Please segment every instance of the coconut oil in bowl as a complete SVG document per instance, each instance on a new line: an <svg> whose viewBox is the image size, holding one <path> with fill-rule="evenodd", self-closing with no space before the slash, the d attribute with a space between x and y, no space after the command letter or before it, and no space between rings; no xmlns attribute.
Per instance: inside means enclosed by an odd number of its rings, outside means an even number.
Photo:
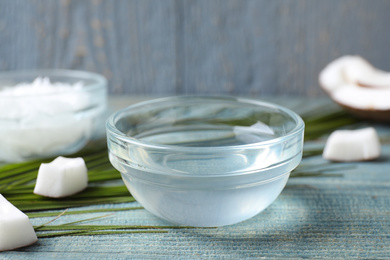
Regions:
<svg viewBox="0 0 390 260"><path fill-rule="evenodd" d="M112 115L107 123L107 132L110 161L122 173L122 177L131 194L150 212L166 220L178 224L201 227L223 226L240 222L256 215L272 203L282 191L289 177L290 172L299 164L302 154L304 124L300 117L290 110L272 104L246 99L214 97L174 97L140 103L129 107Z"/></svg>
<svg viewBox="0 0 390 260"><path fill-rule="evenodd" d="M107 85L106 80L103 76L93 73L81 71L61 70L33 70L31 71L14 71L0 73L0 161L15 162L47 157L70 154L80 150L90 139L98 128L97 123L98 118L102 115L106 107L107 91Z"/></svg>

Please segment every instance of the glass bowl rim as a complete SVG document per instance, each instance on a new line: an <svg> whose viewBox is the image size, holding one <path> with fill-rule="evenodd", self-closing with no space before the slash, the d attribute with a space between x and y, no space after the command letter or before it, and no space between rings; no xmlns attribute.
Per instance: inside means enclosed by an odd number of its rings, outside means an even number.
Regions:
<svg viewBox="0 0 390 260"><path fill-rule="evenodd" d="M19 77L30 77L30 76L34 79L38 77L47 77L51 80L50 76L57 77L72 78L81 80L85 79L94 81L93 83L87 84L83 84L81 89L72 89L69 91L65 90L57 93L39 94L39 97L45 97L56 96L68 93L74 93L79 91L86 92L92 92L102 90L106 91L107 87L107 79L102 75L97 73L86 71L78 70L56 69L34 69L32 70L16 70L4 71L0 72L0 79L7 78L12 78L16 79ZM25 95L1 95L0 98L24 98L35 97L36 95L29 94ZM8 87L14 87L12 86L5 86ZM20 81L21 84L24 81Z"/></svg>
<svg viewBox="0 0 390 260"><path fill-rule="evenodd" d="M110 115L106 122L107 138L111 135L118 139L127 143L133 144L138 146L161 150L170 150L193 153L194 152L210 152L210 148L214 152L229 152L233 150L252 149L257 149L275 144L281 143L287 140L303 133L305 125L301 117L291 109L269 102L247 98L227 96L213 96L191 95L175 96L151 99L151 100L144 101L133 104L125 108L121 109ZM235 102L260 106L282 111L289 116L295 121L295 127L285 135L265 141L241 145L196 147L173 145L159 144L140 140L136 138L129 136L118 130L115 126L115 121L119 116L127 111L138 107L152 105L158 103L170 101L183 101L187 99L201 99L218 100Z"/></svg>

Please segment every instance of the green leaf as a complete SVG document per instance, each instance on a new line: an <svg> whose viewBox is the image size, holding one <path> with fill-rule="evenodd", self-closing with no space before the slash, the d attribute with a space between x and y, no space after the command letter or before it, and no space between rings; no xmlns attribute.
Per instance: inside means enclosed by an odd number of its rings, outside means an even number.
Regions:
<svg viewBox="0 0 390 260"><path fill-rule="evenodd" d="M81 210L66 211L63 215L83 214L96 213L112 212L121 211L134 210L145 209L142 207L121 207L119 208L114 208L106 209L108 208L101 209ZM26 213L26 215L30 218L52 217L58 215L62 212L56 211L54 212L34 212Z"/></svg>

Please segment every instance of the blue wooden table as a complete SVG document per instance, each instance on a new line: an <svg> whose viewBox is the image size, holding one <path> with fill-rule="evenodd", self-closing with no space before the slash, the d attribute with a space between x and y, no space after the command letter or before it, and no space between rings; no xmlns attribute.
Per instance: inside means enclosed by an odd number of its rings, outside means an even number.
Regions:
<svg viewBox="0 0 390 260"><path fill-rule="evenodd" d="M382 143L382 156L377 161L343 164L349 167L341 171L342 176L313 177L291 178L286 187L276 201L263 212L251 219L235 225L216 228L169 229L167 233L148 233L94 236L73 236L41 239L32 246L12 251L0 253L0 259L17 258L28 258L45 259L50 258L73 259L102 258L182 258L231 258L235 259L254 258L331 258L342 259L351 258L390 259L390 126L373 124L379 132ZM142 209L127 211L119 211L108 217L89 222L89 224L170 225ZM321 100L283 99L270 99L300 112L330 101L326 99ZM111 109L117 109L144 98L111 98ZM66 215L56 220L56 224L103 215L94 213L81 215ZM314 156L302 161L302 164L321 164L327 162L320 156ZM306 146L323 147L326 137L317 141L307 142ZM30 221L36 226L53 218L35 218ZM86 207L83 208L107 208L124 207L118 204ZM125 206L140 206L135 202Z"/></svg>

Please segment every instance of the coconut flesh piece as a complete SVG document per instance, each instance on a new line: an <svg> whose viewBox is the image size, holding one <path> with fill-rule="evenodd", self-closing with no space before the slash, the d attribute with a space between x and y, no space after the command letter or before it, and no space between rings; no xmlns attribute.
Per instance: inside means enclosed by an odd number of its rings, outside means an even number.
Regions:
<svg viewBox="0 0 390 260"><path fill-rule="evenodd" d="M379 70L372 66L369 62L358 56L343 56L333 61L322 70L319 76L319 82L321 86L335 102L339 104L353 113L363 118L385 121L390 121L390 73Z"/></svg>
<svg viewBox="0 0 390 260"><path fill-rule="evenodd" d="M34 243L38 240L35 232L31 224L27 215L22 212L13 205L0 194L0 251L12 250L18 248L30 245Z"/></svg>
<svg viewBox="0 0 390 260"><path fill-rule="evenodd" d="M390 73L377 69L370 64L369 62L358 56L353 56L353 58L349 60L349 63L345 66L344 70L345 76L348 82L356 84L364 87L373 88L390 88Z"/></svg>
<svg viewBox="0 0 390 260"><path fill-rule="evenodd" d="M344 162L353 161L362 161L371 160L375 159L379 157L381 152L381 147L379 139L375 129L371 127L357 130L337 130L332 133L329 137L324 148L323 157L328 160L337 161L346 161Z"/></svg>
<svg viewBox="0 0 390 260"><path fill-rule="evenodd" d="M83 159L81 158L64 158L66 157L58 157L50 163L42 163L39 169L34 192L36 194L48 197L58 198L73 195L85 189L88 184L87 168Z"/></svg>

